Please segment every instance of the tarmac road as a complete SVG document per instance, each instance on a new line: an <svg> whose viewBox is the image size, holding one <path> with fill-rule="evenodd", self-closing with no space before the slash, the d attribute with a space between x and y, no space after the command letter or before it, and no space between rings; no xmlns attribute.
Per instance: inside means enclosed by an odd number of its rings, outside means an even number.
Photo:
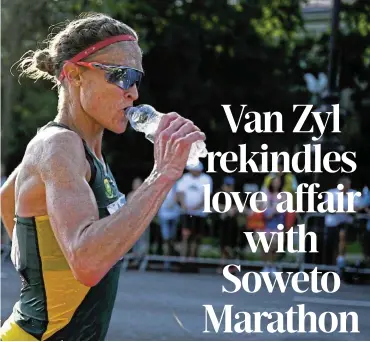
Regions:
<svg viewBox="0 0 370 342"><path fill-rule="evenodd" d="M249 294L241 290L235 294L222 294L221 287L231 285L223 276L215 274L194 274L151 272L128 271L121 273L118 295L108 335L106 340L277 340L281 341L290 340L366 340L370 338L370 285L352 285L342 284L339 290L334 294L318 294L308 293L297 295L290 286L284 294L279 291L269 294L265 287L255 294ZM203 333L205 326L205 313L204 304L212 304L219 315L225 304L233 304L236 311L261 312L266 311L270 312L275 311L284 312L299 304L305 304L305 310L315 312L317 316L326 311L331 311L335 313L353 311L358 314L360 333L355 334L331 333L300 334L278 333L272 334L267 332L246 334L228 333ZM19 294L20 281L11 263L7 262L1 266L7 278L1 279L1 317L2 321L8 317ZM266 325L262 325L262 329L266 331ZM208 330L212 327L209 321Z"/></svg>

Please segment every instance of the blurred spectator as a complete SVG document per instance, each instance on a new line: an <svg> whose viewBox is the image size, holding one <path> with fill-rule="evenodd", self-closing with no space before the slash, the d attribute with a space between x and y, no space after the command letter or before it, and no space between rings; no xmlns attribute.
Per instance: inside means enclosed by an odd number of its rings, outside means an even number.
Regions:
<svg viewBox="0 0 370 342"><path fill-rule="evenodd" d="M132 251L135 257L134 264L136 266L139 262L145 255L148 251L149 247L149 226L140 237L133 247ZM143 181L140 177L136 177L133 181L132 184L132 188L131 192L128 193L127 197L127 201L129 201L132 196L137 189L142 185Z"/></svg>
<svg viewBox="0 0 370 342"><path fill-rule="evenodd" d="M291 173L284 173L283 170L283 165L282 160L280 160L278 166L278 173L271 173L264 178L263 184L261 190L262 191L267 193L272 180L274 178L279 175L281 179L281 181L280 191L295 193L298 185L296 177Z"/></svg>
<svg viewBox="0 0 370 342"><path fill-rule="evenodd" d="M268 199L267 208L264 214L265 224L266 238L269 244L271 243L270 247L268 252L266 254L262 249L262 257L265 263L265 265L261 272L276 272L277 270L276 266L277 252L277 237L273 238L273 232L280 232L277 228L278 225L281 224L285 225L285 213L280 213L276 210L278 203L283 200L276 197L281 190L282 186L282 181L281 176L277 175L271 178L269 185L266 192ZM274 273L270 274L274 277Z"/></svg>
<svg viewBox="0 0 370 342"><path fill-rule="evenodd" d="M361 239L362 243L362 247L365 258L367 264L370 264L370 219L367 219L366 226L366 227L363 238ZM361 202L361 206L364 212L370 215L370 194L369 190L367 186L365 186L362 193Z"/></svg>
<svg viewBox="0 0 370 342"><path fill-rule="evenodd" d="M344 268L345 264L345 251L346 243L355 240L352 238L356 236L356 232L352 230L354 217L350 214L344 213L327 213L325 217L326 234L325 235L325 264L337 264L339 273ZM344 186L343 190L338 190L336 187L327 191L334 194L334 210L338 210L338 195L341 191L343 194L343 206L344 210L348 209L348 193L352 192L356 192L356 190L351 189L351 180L347 177L343 177L339 179L338 184L342 184ZM360 207L360 199L355 196L355 211ZM324 201L328 201L328 196L326 196Z"/></svg>
<svg viewBox="0 0 370 342"><path fill-rule="evenodd" d="M211 177L205 173L203 173L203 166L200 161L196 166L187 166L188 173L184 174L180 180L179 180L177 189L182 211L183 213L180 218L180 221L182 233L182 256L197 256L201 234L205 231L207 213L204 213L204 186L209 184L211 193L213 188L213 182Z"/></svg>
<svg viewBox="0 0 370 342"><path fill-rule="evenodd" d="M166 256L175 254L174 244L174 240L176 237L178 222L179 222L180 212L181 209L178 203L177 188L177 184L176 182L167 195L161 207L158 212L158 215L163 243L163 254ZM170 270L170 264L167 260L164 263L164 270Z"/></svg>
<svg viewBox="0 0 370 342"><path fill-rule="evenodd" d="M239 229L238 228L238 222L237 218L238 212L237 208L234 204L227 212L218 214L220 219L218 221L219 225L220 241L221 253L221 257L222 261L230 258L234 255L234 251L237 246ZM228 176L224 178L223 183L220 190L216 191L218 192L220 191L228 193L235 191L235 180L232 176ZM225 196L219 196L219 209L224 211L225 205ZM218 269L218 273L222 273L222 267ZM236 270L229 269L230 273Z"/></svg>
<svg viewBox="0 0 370 342"><path fill-rule="evenodd" d="M1 252L2 260L6 261L5 260L10 257L11 247L11 240L5 227L1 219ZM1 164L1 186L6 182L7 178L5 174L5 168L3 164Z"/></svg>
<svg viewBox="0 0 370 342"><path fill-rule="evenodd" d="M248 231L252 231L256 232L261 231L265 231L265 221L264 212L254 212L249 207L246 211L247 216L246 219L246 230ZM259 211L263 211L266 207L267 205L268 204L261 201L257 201L259 202L256 202L256 206Z"/></svg>

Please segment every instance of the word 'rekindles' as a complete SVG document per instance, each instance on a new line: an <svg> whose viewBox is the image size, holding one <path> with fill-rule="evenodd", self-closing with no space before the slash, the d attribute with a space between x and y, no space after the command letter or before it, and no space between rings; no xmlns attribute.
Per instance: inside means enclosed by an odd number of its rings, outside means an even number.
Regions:
<svg viewBox="0 0 370 342"><path fill-rule="evenodd" d="M208 164L208 173L216 173L215 167L219 165L223 172L228 173L232 173L236 172L243 173L257 173L278 172L278 161L282 159L283 168L283 172L306 173L320 173L324 172L333 173L339 172L348 173L354 172L357 168L355 160L356 156L356 152L347 151L343 153L332 151L326 153L322 153L322 146L319 144L303 144L304 150L293 154L286 152L268 152L268 144L261 144L261 151L254 151L248 153L246 144L240 144L238 153L231 151L223 153L219 151L215 152L210 152L207 154Z"/></svg>

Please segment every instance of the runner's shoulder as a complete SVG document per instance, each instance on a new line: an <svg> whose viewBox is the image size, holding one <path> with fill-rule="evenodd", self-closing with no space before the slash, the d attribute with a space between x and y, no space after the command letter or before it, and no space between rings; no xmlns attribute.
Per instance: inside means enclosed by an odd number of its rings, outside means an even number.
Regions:
<svg viewBox="0 0 370 342"><path fill-rule="evenodd" d="M60 127L50 127L46 130L41 129L38 133L29 143L26 150L25 157L30 157L41 167L46 164L54 163L53 164L59 163L64 164L66 160L73 161L76 167L85 165L85 153L83 143L81 137L76 132Z"/></svg>

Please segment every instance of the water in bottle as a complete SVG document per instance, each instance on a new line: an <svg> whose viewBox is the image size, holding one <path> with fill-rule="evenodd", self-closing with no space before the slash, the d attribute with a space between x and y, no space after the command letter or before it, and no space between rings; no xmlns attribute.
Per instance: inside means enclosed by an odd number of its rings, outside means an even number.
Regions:
<svg viewBox="0 0 370 342"><path fill-rule="evenodd" d="M152 106L143 104L135 107L131 107L125 110L125 113L133 129L137 130L136 131L144 133L146 138L153 143L154 141L154 136L157 129L162 116L166 115L155 110ZM194 143L193 144L190 151L188 160L187 165L191 166L199 164L199 158L207 156L207 150L204 141L199 140Z"/></svg>

